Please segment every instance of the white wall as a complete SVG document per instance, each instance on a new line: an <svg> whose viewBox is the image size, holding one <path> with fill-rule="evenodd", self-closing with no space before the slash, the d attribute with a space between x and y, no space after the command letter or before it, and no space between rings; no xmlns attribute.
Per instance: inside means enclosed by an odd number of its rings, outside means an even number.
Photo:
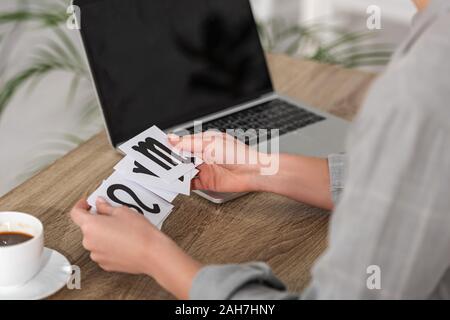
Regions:
<svg viewBox="0 0 450 320"><path fill-rule="evenodd" d="M289 20L294 21L298 21L300 13L300 8L302 5L302 0L251 0L253 10L256 17L260 20L268 20L274 17L282 17Z"/></svg>

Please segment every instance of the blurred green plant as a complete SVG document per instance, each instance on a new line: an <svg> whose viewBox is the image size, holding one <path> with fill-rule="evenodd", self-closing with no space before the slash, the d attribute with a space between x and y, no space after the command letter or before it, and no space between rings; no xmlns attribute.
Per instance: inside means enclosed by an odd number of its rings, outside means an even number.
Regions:
<svg viewBox="0 0 450 320"><path fill-rule="evenodd" d="M17 23L36 23L38 27L51 29L54 35L56 40L48 39L31 52L31 60L27 67L13 76L5 82L0 91L0 116L13 96L27 83L30 82L30 88L34 88L37 83L50 73L56 71L65 71L72 74L73 78L68 97L72 98L75 96L78 85L82 79L89 80L89 76L86 65L80 52L72 41L63 30L61 26L64 24L68 17L66 13L68 2L67 0L57 0L55 4L44 1L28 5L16 10L7 12L0 13L0 24Z"/></svg>
<svg viewBox="0 0 450 320"><path fill-rule="evenodd" d="M71 75L72 79L67 94L67 106L79 95L78 89L81 82L90 83L90 77L86 63L80 51L64 29L68 17L67 10L70 0L35 1L23 0L15 10L0 12L0 26L16 25L25 25L50 30L52 37L47 38L30 52L30 59L24 68L4 81L0 89L0 118L13 97L24 87L28 88L29 95L39 83L45 82L45 77L53 72L63 71ZM98 122L100 128L101 118L96 98L93 91L81 93L85 96L85 102L80 108L78 119L73 119L79 123L79 129L76 133L72 132L49 132L49 139L41 142L38 149L43 151L38 152L24 172L18 176L18 180L23 180L37 172L50 163L59 158L67 152L82 143L87 137L92 129L87 129L91 123ZM0 34L0 41L4 37Z"/></svg>
<svg viewBox="0 0 450 320"><path fill-rule="evenodd" d="M392 54L392 46L388 44L376 43L373 42L375 33L366 31L360 32L350 32L347 30L321 23L306 25L292 25L281 19L274 19L266 22L258 23L258 27L261 39L264 48L267 52L278 53L284 53L293 56L298 56L320 62L324 63L341 65L348 68L385 65L389 62Z"/></svg>
<svg viewBox="0 0 450 320"><path fill-rule="evenodd" d="M31 5L29 1L23 0L19 2L22 4L18 9L6 12L0 13L0 24L10 23L25 22L35 21L45 27L58 25L66 21L67 17L66 12L68 1L62 0L55 0L55 3L52 2L40 1Z"/></svg>

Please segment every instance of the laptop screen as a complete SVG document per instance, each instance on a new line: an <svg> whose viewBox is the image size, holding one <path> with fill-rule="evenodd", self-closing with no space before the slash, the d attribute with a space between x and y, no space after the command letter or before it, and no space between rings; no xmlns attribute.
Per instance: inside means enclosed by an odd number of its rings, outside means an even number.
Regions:
<svg viewBox="0 0 450 320"><path fill-rule="evenodd" d="M248 0L75 0L74 4L81 8L81 33L111 139L114 146L129 139L153 125L166 129L256 98L273 90L250 5Z"/></svg>

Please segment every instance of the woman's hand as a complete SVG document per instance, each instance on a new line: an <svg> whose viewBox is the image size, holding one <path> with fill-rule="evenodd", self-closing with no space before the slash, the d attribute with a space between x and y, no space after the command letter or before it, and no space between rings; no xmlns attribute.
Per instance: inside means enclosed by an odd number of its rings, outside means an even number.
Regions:
<svg viewBox="0 0 450 320"><path fill-rule="evenodd" d="M126 207L115 208L111 206L104 200L100 198L96 202L97 216L89 212L89 206L85 200L81 200L75 205L70 214L73 221L80 227L83 234L83 245L90 253L91 259L97 263L105 270L135 274L146 274L152 277L173 294L182 299L188 299L191 285L194 277L201 267L201 265L185 253L170 239L156 228L142 215Z"/></svg>
<svg viewBox="0 0 450 320"><path fill-rule="evenodd" d="M192 180L192 188L199 190L208 190L218 192L242 192L257 191L261 188L260 184L262 181L260 172L263 165L270 162L270 157L253 149L231 136L221 133L213 131L209 131L204 133L181 137L174 135L169 135L169 140L176 149L183 151L187 151L202 158L204 162L199 168L200 172L196 178Z"/></svg>
<svg viewBox="0 0 450 320"><path fill-rule="evenodd" d="M193 189L207 190L221 192L241 192L260 191L276 193L315 206L330 210L334 207L330 190L330 180L327 159L314 158L302 156L282 154L265 154L247 146L231 136L213 131L182 137L169 134L169 141L174 145L176 149L188 151L202 158L206 162L199 167L200 172L197 178L193 180L192 185Z"/></svg>

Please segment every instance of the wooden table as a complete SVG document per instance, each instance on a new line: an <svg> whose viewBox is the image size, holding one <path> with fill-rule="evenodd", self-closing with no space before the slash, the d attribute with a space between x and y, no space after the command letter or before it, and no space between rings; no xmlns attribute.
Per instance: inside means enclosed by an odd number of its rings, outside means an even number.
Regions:
<svg viewBox="0 0 450 320"><path fill-rule="evenodd" d="M327 228L329 217L327 212L272 194L253 193L223 205L215 205L195 195L188 197L181 196L174 201L175 209L164 225L163 230L194 257L205 263L238 263L252 261L265 261L273 267L274 271L288 286L291 291L300 291L308 284L311 265L327 246ZM68 212L78 199L92 192L102 180L111 174L113 166L122 158L108 144L106 135L103 131L85 143L0 199L0 211L18 211L31 213L41 219L45 226L46 246L64 253L73 264L80 267L82 275L81 290L70 290L65 288L51 298L58 299L165 299L173 297L158 286L156 282L147 277L104 272L90 260L88 252L81 245L82 236L79 230L69 219ZM368 73L289 58L281 55L270 55L268 60L277 91L350 120L362 102L366 91L374 76Z"/></svg>

